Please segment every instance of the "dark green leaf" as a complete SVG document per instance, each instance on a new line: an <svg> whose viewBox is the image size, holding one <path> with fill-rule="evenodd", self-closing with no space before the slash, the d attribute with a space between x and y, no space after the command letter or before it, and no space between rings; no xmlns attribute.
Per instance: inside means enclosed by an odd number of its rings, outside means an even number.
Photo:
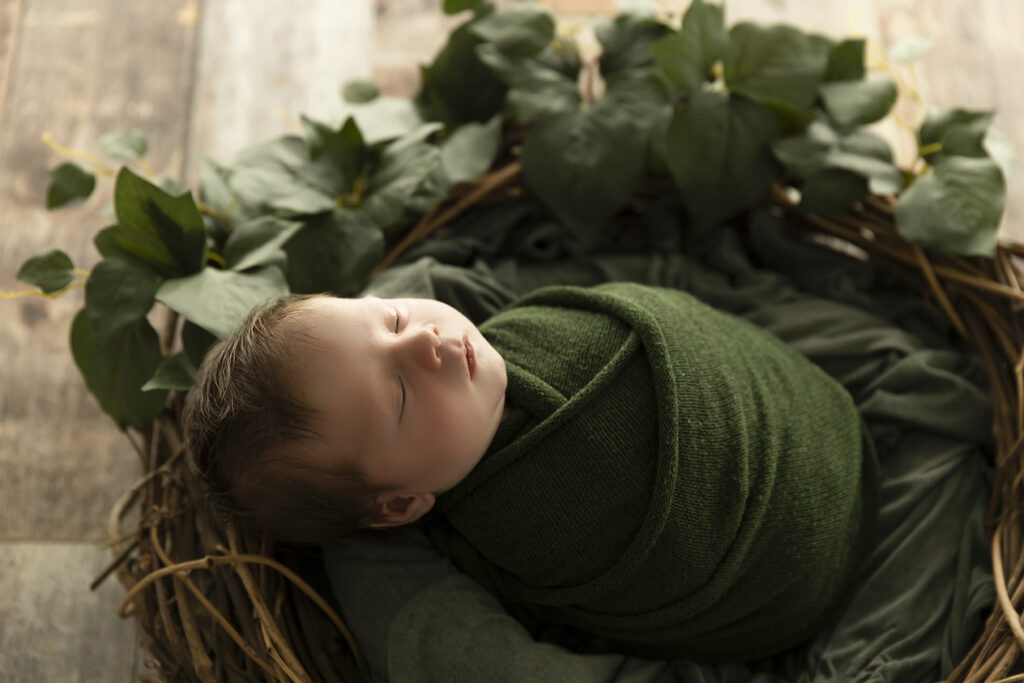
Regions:
<svg viewBox="0 0 1024 683"><path fill-rule="evenodd" d="M270 266L244 273L220 270L208 267L198 273L182 278L170 279L161 284L156 293L156 299L189 320L220 338L226 338L245 318L252 309L268 299L289 291L283 274L277 267Z"/></svg>
<svg viewBox="0 0 1024 683"><path fill-rule="evenodd" d="M124 166L118 174L115 186L115 209L119 223L110 234L110 239L120 247L152 265L161 276L172 277L195 272L201 268L205 258L206 237L204 224L190 193L174 197L136 175Z"/></svg>
<svg viewBox="0 0 1024 683"><path fill-rule="evenodd" d="M572 81L577 82L581 66L581 56L575 43L569 38L556 35L549 46L532 58L541 65L562 74Z"/></svg>
<svg viewBox="0 0 1024 683"><path fill-rule="evenodd" d="M970 256L994 256L997 234L1005 200L1005 184L998 166L991 159L959 156L947 156L937 160L932 168L916 180L900 195L895 214L896 229L906 239L917 244L947 252Z"/></svg>
<svg viewBox="0 0 1024 683"><path fill-rule="evenodd" d="M194 323L186 319L182 327L181 336L185 354L187 355L192 365L197 368L201 366L202 361L210 347L217 341L217 337Z"/></svg>
<svg viewBox="0 0 1024 683"><path fill-rule="evenodd" d="M16 276L17 280L37 286L44 292L51 293L61 290L74 280L74 266L69 256L61 250L52 248L26 260L19 269Z"/></svg>
<svg viewBox="0 0 1024 683"><path fill-rule="evenodd" d="M422 125L424 120L414 103L408 98L383 96L364 103L344 102L339 107L339 113L335 119L336 127L340 129L348 117L353 118L362 138L362 144L371 147L402 136Z"/></svg>
<svg viewBox="0 0 1024 683"><path fill-rule="evenodd" d="M102 409L124 430L129 426L141 427L150 422L162 409L167 397L168 391L144 391L140 388L153 374L162 361L158 335L145 317L123 330L106 344L96 344L86 310L82 308L73 321L70 334L70 345L75 362L80 371L89 390L98 400Z"/></svg>
<svg viewBox="0 0 1024 683"><path fill-rule="evenodd" d="M537 54L551 43L555 33L555 21L544 5L529 3L510 5L479 19L473 23L470 29L476 36L494 45L505 54L516 57L529 57Z"/></svg>
<svg viewBox="0 0 1024 683"><path fill-rule="evenodd" d="M485 63L509 86L505 110L508 115L520 121L536 121L546 117L578 109L581 98L576 81L570 79L560 72L534 59L509 57L501 53L494 45L485 44L478 46L477 55Z"/></svg>
<svg viewBox="0 0 1024 683"><path fill-rule="evenodd" d="M50 171L50 183L47 191L46 206L49 209L57 208L75 200L88 198L91 194L95 187L95 178L93 174L80 166L72 162L66 162Z"/></svg>
<svg viewBox="0 0 1024 683"><path fill-rule="evenodd" d="M164 360L157 368L152 378L141 387L142 391L148 391L160 389L173 389L186 391L193 387L198 370L191 362L185 352L180 352Z"/></svg>
<svg viewBox="0 0 1024 683"><path fill-rule="evenodd" d="M139 129L129 129L131 130L118 131L103 135L99 140L109 156L125 161L134 161L143 157L147 150L147 140L144 132Z"/></svg>
<svg viewBox="0 0 1024 683"><path fill-rule="evenodd" d="M668 165L680 188L693 223L700 229L711 227L756 203L767 191L778 173L778 168L770 152L770 144L776 136L778 128L773 114L768 110L744 98L717 92L699 92L675 113L668 129L666 144Z"/></svg>
<svg viewBox="0 0 1024 683"><path fill-rule="evenodd" d="M993 117L993 111L970 111L957 108L929 112L919 131L919 139L922 147L937 145L941 146L938 150L924 154L925 158L931 162L942 156L953 155L973 157L987 156L983 143Z"/></svg>
<svg viewBox="0 0 1024 683"><path fill-rule="evenodd" d="M679 31L662 37L652 45L653 56L669 81L683 93L695 92L710 78L712 66L725 58L728 46L728 37L724 27L723 8L719 5L707 3L702 0L694 0L685 14Z"/></svg>
<svg viewBox="0 0 1024 683"><path fill-rule="evenodd" d="M772 150L777 158L791 171L800 177L806 177L824 168L827 154L838 145L839 136L827 123L819 119L812 122L802 134L790 136L777 140L772 145Z"/></svg>
<svg viewBox="0 0 1024 683"><path fill-rule="evenodd" d="M507 87L479 58L475 49L484 42L471 32L473 22L480 20L477 15L471 20L461 25L450 34L448 40L431 65L421 67L421 89L414 100L428 110L431 119L443 122L446 128L452 130L469 121L484 122L503 109Z"/></svg>
<svg viewBox="0 0 1024 683"><path fill-rule="evenodd" d="M868 192L868 184L865 178L853 172L832 168L826 168L809 175L804 179L801 191L800 209L806 212L823 214L844 212L849 210L855 203L863 199Z"/></svg>
<svg viewBox="0 0 1024 683"><path fill-rule="evenodd" d="M523 143L522 162L525 183L557 216L576 232L584 246L591 247L598 243L609 219L629 201L642 178L645 156L645 146L641 132L626 113L602 100L585 110L569 112L542 120L528 131Z"/></svg>
<svg viewBox="0 0 1024 683"><path fill-rule="evenodd" d="M605 18L598 21L594 26L595 36L603 47L599 62L600 73L606 78L619 72L648 67L655 65L652 45L667 33L671 32L671 28L656 20L631 14L621 14L613 18Z"/></svg>
<svg viewBox="0 0 1024 683"><path fill-rule="evenodd" d="M441 147L441 163L449 179L455 183L475 178L487 171L493 163L501 143L502 131L502 117L496 114L487 124L467 123L455 130L444 142Z"/></svg>
<svg viewBox="0 0 1024 683"><path fill-rule="evenodd" d="M332 213L312 219L284 246L289 260L288 283L291 291L298 293L315 293L330 292L339 296L351 296L384 255L384 239L380 228L362 211L340 209Z"/></svg>
<svg viewBox="0 0 1024 683"><path fill-rule="evenodd" d="M898 93L896 85L889 77L878 77L865 80L849 80L828 82L821 85L820 92L826 110L838 125L844 127L872 123L886 116L895 102Z"/></svg>
<svg viewBox="0 0 1024 683"><path fill-rule="evenodd" d="M367 158L367 151L360 131L353 117L348 117L340 130L336 131L321 123L302 115L301 119L307 130L307 138L312 158L316 159L323 155L330 161L338 173L338 180L333 182L341 184L334 191L339 194L346 194L350 192L356 180L363 169Z"/></svg>
<svg viewBox="0 0 1024 683"><path fill-rule="evenodd" d="M787 25L763 26L743 21L733 26L729 34L729 44L724 63L725 82L731 90L762 104L778 103L797 110L810 108L816 99L818 88L825 76L832 47L831 41L818 36L807 34Z"/></svg>
<svg viewBox="0 0 1024 683"><path fill-rule="evenodd" d="M655 121L665 115L666 111L671 115L672 89L659 68L651 67L620 71L606 78L606 89L601 99L620 109L631 118L636 126L647 133Z"/></svg>
<svg viewBox="0 0 1024 683"><path fill-rule="evenodd" d="M826 81L858 80L864 78L865 72L864 62L865 44L864 38L855 38L841 41L831 50L825 78Z"/></svg>
<svg viewBox="0 0 1024 683"><path fill-rule="evenodd" d="M383 150L379 166L370 178L368 188L358 211L366 215L370 222L379 229L390 226L402 218L409 200L420 186L441 167L441 153L439 148L432 144L417 142L410 143L408 139L401 139L393 142Z"/></svg>
<svg viewBox="0 0 1024 683"><path fill-rule="evenodd" d="M375 81L358 79L347 82L343 88L343 98L346 102L355 103L363 103L371 101L379 96L379 89Z"/></svg>
<svg viewBox="0 0 1024 683"><path fill-rule="evenodd" d="M102 346L125 330L135 325L138 320L145 317L152 307L156 290L159 283L157 278L150 270L139 267L133 263L116 258L108 258L93 267L85 288L86 309L96 343Z"/></svg>
<svg viewBox="0 0 1024 683"><path fill-rule="evenodd" d="M482 0L443 0L443 10L445 14L454 14L466 10L475 10L478 6L482 4Z"/></svg>
<svg viewBox="0 0 1024 683"><path fill-rule="evenodd" d="M302 222L288 221L274 216L268 215L240 224L226 241L223 255L230 270L243 271L252 267L267 264L268 260L277 260L280 249L302 226Z"/></svg>
<svg viewBox="0 0 1024 683"><path fill-rule="evenodd" d="M332 164L321 163L321 171L316 179L301 173L301 169L311 164L308 146L299 136L284 136L243 150L232 164L228 180L231 191L239 198L238 220L247 220L264 214L269 209L287 216L311 215L332 210L336 205L331 189L323 185L341 184L341 180L326 173Z"/></svg>

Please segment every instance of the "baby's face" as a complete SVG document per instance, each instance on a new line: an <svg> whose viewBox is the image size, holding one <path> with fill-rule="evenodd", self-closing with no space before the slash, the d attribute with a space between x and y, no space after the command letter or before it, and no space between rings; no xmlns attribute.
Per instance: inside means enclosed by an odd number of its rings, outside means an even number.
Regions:
<svg viewBox="0 0 1024 683"><path fill-rule="evenodd" d="M335 453L355 453L355 464L373 484L386 486L400 493L427 493L430 498L453 487L478 463L494 437L504 412L507 379L504 361L468 318L447 304L428 299L333 298L320 296L306 302L312 315L310 332L322 342L322 349L312 353L298 379L302 397L328 418L318 427L329 445L323 457L339 457Z"/></svg>

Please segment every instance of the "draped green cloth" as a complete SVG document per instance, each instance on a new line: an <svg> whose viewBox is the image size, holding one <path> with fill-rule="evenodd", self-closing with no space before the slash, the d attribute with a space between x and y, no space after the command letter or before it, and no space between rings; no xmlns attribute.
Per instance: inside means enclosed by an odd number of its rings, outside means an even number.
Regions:
<svg viewBox="0 0 1024 683"><path fill-rule="evenodd" d="M502 424L479 465L453 489L441 495L425 526L433 544L463 571L491 590L536 637L590 652L614 650L644 657L740 661L774 654L809 637L843 599L871 543L877 512L879 473L875 448L850 395L837 381L768 332L709 306L683 291L626 282L612 282L592 287L548 286L525 295L479 327L506 361L509 396L517 408Z"/></svg>

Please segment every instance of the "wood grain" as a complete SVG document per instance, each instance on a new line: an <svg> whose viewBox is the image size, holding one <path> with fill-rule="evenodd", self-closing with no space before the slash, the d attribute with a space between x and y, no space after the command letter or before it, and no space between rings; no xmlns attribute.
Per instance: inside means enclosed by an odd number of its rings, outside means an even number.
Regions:
<svg viewBox="0 0 1024 683"><path fill-rule="evenodd" d="M371 61L374 50L374 6L370 0L309 0L301 3L301 12L276 0L217 0L202 4L198 57L195 72L195 97L189 114L192 133L188 142L186 181L190 187L197 187L200 156L204 155L224 164L241 149L289 133L302 133L300 114L322 121L329 121L340 100L342 84L351 79L372 77Z"/></svg>
<svg viewBox="0 0 1024 683"><path fill-rule="evenodd" d="M118 620L114 611L125 593L117 581L109 581L92 593L87 588L92 576L99 573L108 560L106 552L89 544L0 543L0 682L41 681L56 683L88 681L134 681L137 664L136 632L132 620Z"/></svg>
<svg viewBox="0 0 1024 683"><path fill-rule="evenodd" d="M5 232L0 244L0 290L27 290L14 276L22 261L53 246L63 248L79 268L90 269L100 258L91 243L94 233L111 220L100 213L112 195L111 178L102 179L92 197L81 206L53 212L43 209L49 169L62 162L40 139L46 130L64 145L101 155L100 135L121 128L140 127L150 136L150 162L158 173L179 176L182 164L193 47L193 28L177 22L178 3L139 4L108 0L25 1L8 87L9 95L0 133L0 224ZM0 493L0 539L102 540L106 515L118 493L139 475L138 460L127 441L85 388L67 345L70 323L83 301L82 288L55 300L32 297L0 301L0 345L6 356L0 367Z"/></svg>

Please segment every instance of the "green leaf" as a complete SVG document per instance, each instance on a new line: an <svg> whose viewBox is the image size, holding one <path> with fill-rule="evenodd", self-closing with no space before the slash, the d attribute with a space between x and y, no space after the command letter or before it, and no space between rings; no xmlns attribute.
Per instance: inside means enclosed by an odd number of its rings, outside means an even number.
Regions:
<svg viewBox="0 0 1024 683"><path fill-rule="evenodd" d="M806 177L801 188L801 197L799 208L804 212L824 214L845 212L857 202L863 199L868 192L868 183L865 178L853 172L832 168L825 168Z"/></svg>
<svg viewBox="0 0 1024 683"><path fill-rule="evenodd" d="M642 178L645 158L645 146L641 132L627 114L601 99L587 110L569 112L542 120L528 131L523 142L522 161L525 183L548 207L576 233L585 247L592 247L599 243L608 220L630 200Z"/></svg>
<svg viewBox="0 0 1024 683"><path fill-rule="evenodd" d="M331 162L338 173L338 178L331 183L339 186L334 191L342 195L350 192L356 180L362 171L367 159L367 151L360 131L353 117L348 117L340 129L336 131L321 123L302 115L301 119L307 130L307 138L312 159L316 160L322 155Z"/></svg>
<svg viewBox="0 0 1024 683"><path fill-rule="evenodd" d="M473 34L487 42L495 45L501 52L514 57L529 57L537 54L550 44L555 34L555 21L544 5L525 2L507 6L472 23L470 29Z"/></svg>
<svg viewBox="0 0 1024 683"><path fill-rule="evenodd" d="M932 168L913 182L900 196L895 211L895 225L898 232L907 240L925 247L967 256L994 256L997 234L1005 200L1005 184L998 166L990 159L959 156L947 156L937 160Z"/></svg>
<svg viewBox="0 0 1024 683"><path fill-rule="evenodd" d="M879 120L888 114L896 100L898 92L895 83L889 77L878 77L865 80L848 80L828 82L820 85L820 92L826 111L839 126L845 127L868 124Z"/></svg>
<svg viewBox="0 0 1024 683"><path fill-rule="evenodd" d="M383 150L379 166L370 178L364 199L357 210L365 215L378 230L391 225L402 219L408 203L418 188L441 167L441 151L436 145L419 142L412 142L408 139L398 139Z"/></svg>
<svg viewBox="0 0 1024 683"><path fill-rule="evenodd" d="M115 184L115 207L118 223L110 233L109 239L119 247L151 265L160 276L175 277L200 270L205 259L206 234L204 223L189 192L175 198L137 175L124 166L118 174Z"/></svg>
<svg viewBox="0 0 1024 683"><path fill-rule="evenodd" d="M826 81L862 80L865 75L864 55L866 42L863 38L855 38L843 40L834 46L830 52L825 78Z"/></svg>
<svg viewBox="0 0 1024 683"><path fill-rule="evenodd" d="M315 293L330 292L339 296L351 296L384 256L384 239L381 230L364 211L339 209L333 213L311 219L284 247L289 259L288 282L290 290L297 293Z"/></svg>
<svg viewBox="0 0 1024 683"><path fill-rule="evenodd" d="M653 57L669 81L683 93L695 92L709 79L714 63L724 59L728 48L728 36L725 30L722 6L694 0L684 16L680 30L662 37L652 45Z"/></svg>
<svg viewBox="0 0 1024 683"><path fill-rule="evenodd" d="M931 49L933 42L929 39L921 37L909 37L901 40L889 48L887 55L890 62L903 65L911 64L919 59Z"/></svg>
<svg viewBox="0 0 1024 683"><path fill-rule="evenodd" d="M717 92L699 92L674 114L667 133L666 145L668 165L681 191L693 223L700 229L711 227L756 203L767 191L778 173L778 168L770 152L770 144L777 135L778 127L772 112L744 98Z"/></svg>
<svg viewBox="0 0 1024 683"><path fill-rule="evenodd" d="M186 319L182 327L181 337L184 351L192 365L196 368L200 367L207 351L217 341L217 337L194 323Z"/></svg>
<svg viewBox="0 0 1024 683"><path fill-rule="evenodd" d="M113 419L122 430L129 426L141 427L150 422L163 409L168 391L144 391L140 388L152 376L162 360L158 334L144 317L103 344L96 343L86 309L82 308L74 319L70 333L70 344L73 357L89 390L98 400L102 409Z"/></svg>
<svg viewBox="0 0 1024 683"><path fill-rule="evenodd" d="M47 191L46 202L47 209L54 209L80 199L84 200L90 196L95 187L95 178L93 174L79 165L72 162L66 162L50 171L50 183Z"/></svg>
<svg viewBox="0 0 1024 683"><path fill-rule="evenodd" d="M139 129L126 130L113 132L102 136L99 141L109 156L125 161L134 161L142 158L147 153L147 140L144 132Z"/></svg>
<svg viewBox="0 0 1024 683"><path fill-rule="evenodd" d="M303 174L301 170L311 164L308 146L302 138L297 136L283 136L274 140L245 149L234 159L228 180L230 189L239 199L239 219L248 220L273 210L289 217L318 214L332 210L337 205L326 184L332 179L340 184L341 180L326 174L328 163L320 164L320 174Z"/></svg>
<svg viewBox="0 0 1024 683"><path fill-rule="evenodd" d="M430 66L421 66L421 88L414 101L427 110L430 119L442 121L450 131L469 121L484 122L503 109L507 88L492 70L479 59L475 49L484 42L471 31L473 23L479 20L480 16L474 18L462 24L449 35L448 41Z"/></svg>
<svg viewBox="0 0 1024 683"><path fill-rule="evenodd" d="M786 25L763 26L743 21L733 26L729 34L729 44L724 63L724 78L730 90L762 104L780 104L795 110L810 108L814 103L819 86L825 77L832 48L831 40L805 33Z"/></svg>
<svg viewBox="0 0 1024 683"><path fill-rule="evenodd" d="M198 371L189 359L187 354L183 351L164 360L157 368L153 376L141 387L142 391L148 391L161 389L178 390L186 391L192 388Z"/></svg>
<svg viewBox="0 0 1024 683"><path fill-rule="evenodd" d="M1005 133L994 127L990 127L983 142L985 150L989 157L994 160L999 167L1008 186L1012 183L1015 175L1017 157L1013 142Z"/></svg>
<svg viewBox="0 0 1024 683"><path fill-rule="evenodd" d="M455 130L441 146L441 163L449 179L454 183L460 182L478 177L490 168L496 157L502 138L502 117L496 114L487 124L467 123Z"/></svg>
<svg viewBox="0 0 1024 683"><path fill-rule="evenodd" d="M475 10L479 5L483 4L481 0L443 0L443 10L445 14L451 15L466 10Z"/></svg>
<svg viewBox="0 0 1024 683"><path fill-rule="evenodd" d="M69 256L61 250L56 248L52 248L26 260L19 269L16 275L16 280L37 286L45 293L51 293L61 290L74 280L74 266Z"/></svg>
<svg viewBox="0 0 1024 683"><path fill-rule="evenodd" d="M257 270L241 273L233 271L225 271L207 267L198 273L182 278L170 279L161 284L156 293L156 299L189 320L220 338L226 338L245 318L254 307L277 295L288 293L288 286L281 271L272 265Z"/></svg>
<svg viewBox="0 0 1024 683"><path fill-rule="evenodd" d="M671 28L656 20L631 14L621 14L612 18L601 18L594 26L595 35L603 49L599 59L600 74L606 79L613 74L656 65L651 46L663 36L671 32Z"/></svg>
<svg viewBox="0 0 1024 683"><path fill-rule="evenodd" d="M249 221L238 226L227 239L223 253L228 269L242 271L276 260L278 254L283 246L303 226L301 222L285 220L271 215L267 215Z"/></svg>
<svg viewBox="0 0 1024 683"><path fill-rule="evenodd" d="M551 67L535 59L510 57L500 52L493 44L481 44L476 51L479 59L490 67L509 87L505 107L506 114L520 121L535 121L579 108L581 98L576 81Z"/></svg>
<svg viewBox="0 0 1024 683"><path fill-rule="evenodd" d="M941 110L933 110L929 112L919 131L919 140L922 148L937 146L937 150L924 154L924 158L931 162L942 156L953 155L973 157L987 156L983 143L993 117L993 111L972 111L956 108Z"/></svg>
<svg viewBox="0 0 1024 683"><path fill-rule="evenodd" d="M123 331L135 325L138 320L145 317L152 307L159 280L153 273L130 262L115 258L108 258L93 267L86 285L85 300L91 328L97 344L104 345Z"/></svg>
<svg viewBox="0 0 1024 683"><path fill-rule="evenodd" d="M903 184L903 173L892 164L892 152L884 140L864 129L857 129L842 135L831 127L826 119L820 118L810 124L804 133L775 141L772 146L775 156L792 172L805 180L828 169L850 171L866 179L871 192L880 195L898 193ZM842 182L843 175L830 173L817 181L820 186L827 188L829 192ZM831 193L846 196L853 193L853 183L849 181L844 189L848 188L849 192Z"/></svg>
<svg viewBox="0 0 1024 683"><path fill-rule="evenodd" d="M351 103L363 103L368 102L378 97L380 93L377 85L373 80L356 79L347 82L343 87L342 95L345 101Z"/></svg>
<svg viewBox="0 0 1024 683"><path fill-rule="evenodd" d="M336 129L341 129L346 120L351 117L358 128L365 146L374 146L380 143L400 137L423 124L424 120L414 103L408 98L381 96L364 103L344 102L339 106L337 114L332 118Z"/></svg>

